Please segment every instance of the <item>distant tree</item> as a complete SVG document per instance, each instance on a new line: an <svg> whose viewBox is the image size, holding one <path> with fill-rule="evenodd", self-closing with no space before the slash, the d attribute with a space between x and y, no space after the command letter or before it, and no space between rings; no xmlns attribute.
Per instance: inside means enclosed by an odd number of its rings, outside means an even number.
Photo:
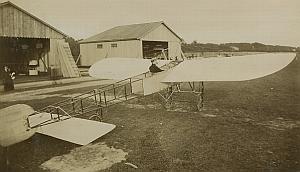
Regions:
<svg viewBox="0 0 300 172"><path fill-rule="evenodd" d="M227 47L228 46L238 47L239 49L239 51L254 51L253 47L254 48L250 43L226 43Z"/></svg>
<svg viewBox="0 0 300 172"><path fill-rule="evenodd" d="M80 46L78 42L78 40L77 42L74 38L70 37L66 39L66 42L68 42L71 50L72 55L75 61L76 60L77 60L78 57L80 53Z"/></svg>
<svg viewBox="0 0 300 172"><path fill-rule="evenodd" d="M197 45L199 43L195 40L190 44L193 45Z"/></svg>

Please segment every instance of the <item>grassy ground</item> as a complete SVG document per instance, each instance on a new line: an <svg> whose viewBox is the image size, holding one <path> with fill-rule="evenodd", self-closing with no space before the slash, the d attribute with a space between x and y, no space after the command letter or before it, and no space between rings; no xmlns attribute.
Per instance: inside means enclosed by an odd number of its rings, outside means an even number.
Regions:
<svg viewBox="0 0 300 172"><path fill-rule="evenodd" d="M250 81L240 82L211 82L205 84L205 108L202 112L169 111L165 109L157 102L158 98L153 95L109 108L105 116L105 122L115 124L118 128L94 142L105 142L107 145L122 149L129 153L126 161L134 164L139 167L134 171L270 171L300 171L300 92L300 58L283 70L267 77ZM45 136L37 134L35 136L21 143L14 145L10 148L10 157L13 171L44 171L38 167L50 158L70 152L76 145ZM40 100L35 100L23 102L11 102L0 105L5 106L16 103L27 103L35 108L39 108L62 99L61 97L53 97ZM133 169L121 162L104 171L133 171ZM69 94L81 92L92 88L83 88L72 90L55 92L61 94ZM192 96L184 95L184 98L192 100ZM189 109L195 109L194 105Z"/></svg>

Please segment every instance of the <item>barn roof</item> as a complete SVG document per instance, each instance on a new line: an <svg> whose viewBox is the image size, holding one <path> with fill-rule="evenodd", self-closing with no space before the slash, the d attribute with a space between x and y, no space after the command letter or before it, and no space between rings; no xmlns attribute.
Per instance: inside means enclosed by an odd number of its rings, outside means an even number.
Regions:
<svg viewBox="0 0 300 172"><path fill-rule="evenodd" d="M68 35L67 35L61 31L52 26L44 21L35 16L23 9L13 3L9 1L5 1L7 2L0 3L0 8L5 6L9 6L9 5L26 14L32 18L36 20L41 23L47 27L48 27L54 31L60 34L64 37L68 37Z"/></svg>
<svg viewBox="0 0 300 172"><path fill-rule="evenodd" d="M158 21L160 22L156 22L137 24L118 26L113 28L105 31L101 33L80 41L79 43L84 43L103 42L121 41L128 40L138 40L160 26L160 25L164 25L169 30L177 37L181 40L183 39L179 37L179 36L166 25L163 21Z"/></svg>

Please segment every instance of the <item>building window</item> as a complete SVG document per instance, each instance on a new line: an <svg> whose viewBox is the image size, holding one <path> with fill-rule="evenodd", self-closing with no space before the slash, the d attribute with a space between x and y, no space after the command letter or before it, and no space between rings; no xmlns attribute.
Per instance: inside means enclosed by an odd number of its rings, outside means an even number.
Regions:
<svg viewBox="0 0 300 172"><path fill-rule="evenodd" d="M103 44L97 44L97 48L100 49L104 48L103 47Z"/></svg>
<svg viewBox="0 0 300 172"><path fill-rule="evenodd" d="M117 48L117 43L114 43L112 44L111 45L112 48Z"/></svg>

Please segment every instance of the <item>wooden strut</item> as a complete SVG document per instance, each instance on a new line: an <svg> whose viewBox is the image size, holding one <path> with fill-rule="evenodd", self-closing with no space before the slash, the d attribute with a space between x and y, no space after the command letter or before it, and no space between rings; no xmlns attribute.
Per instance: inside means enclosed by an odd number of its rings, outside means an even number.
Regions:
<svg viewBox="0 0 300 172"><path fill-rule="evenodd" d="M96 88L95 90L94 88L93 92L94 102L98 108L97 109L94 114L89 117L90 120L94 120L101 121L103 120L103 110L101 104L101 92L98 93ZM97 94L99 97L99 103L97 99L97 98Z"/></svg>
<svg viewBox="0 0 300 172"><path fill-rule="evenodd" d="M171 85L171 86L167 88L167 92L164 96L162 93L158 92L158 94L162 99L163 97L164 102L163 106L164 108L166 104L169 103L171 104L172 100L172 96L175 92L173 89L173 85Z"/></svg>
<svg viewBox="0 0 300 172"><path fill-rule="evenodd" d="M68 119L74 117L92 112L96 112L91 115L89 119L96 119L102 122L104 113L106 113L106 108L124 101L130 100L139 97L134 92L133 87L133 83L138 83L143 82L143 78L138 78L130 77L132 78L125 79L112 84L107 85L78 95L66 100L58 102L52 105L50 105L36 112L43 112L45 111L49 113L51 117L51 119L42 122L34 126L30 126L27 128L34 128L39 127L43 125L47 125L51 123L57 122L61 120L65 120L66 115ZM174 86L169 90L169 94L165 101L167 102L171 99L174 92L172 89ZM148 72L135 76L138 77L147 77ZM87 106L85 99L92 98L91 102L87 102L92 104ZM107 96L111 91L113 93L113 99ZM176 88L180 88L180 85L177 84ZM53 117L55 112L58 116Z"/></svg>

